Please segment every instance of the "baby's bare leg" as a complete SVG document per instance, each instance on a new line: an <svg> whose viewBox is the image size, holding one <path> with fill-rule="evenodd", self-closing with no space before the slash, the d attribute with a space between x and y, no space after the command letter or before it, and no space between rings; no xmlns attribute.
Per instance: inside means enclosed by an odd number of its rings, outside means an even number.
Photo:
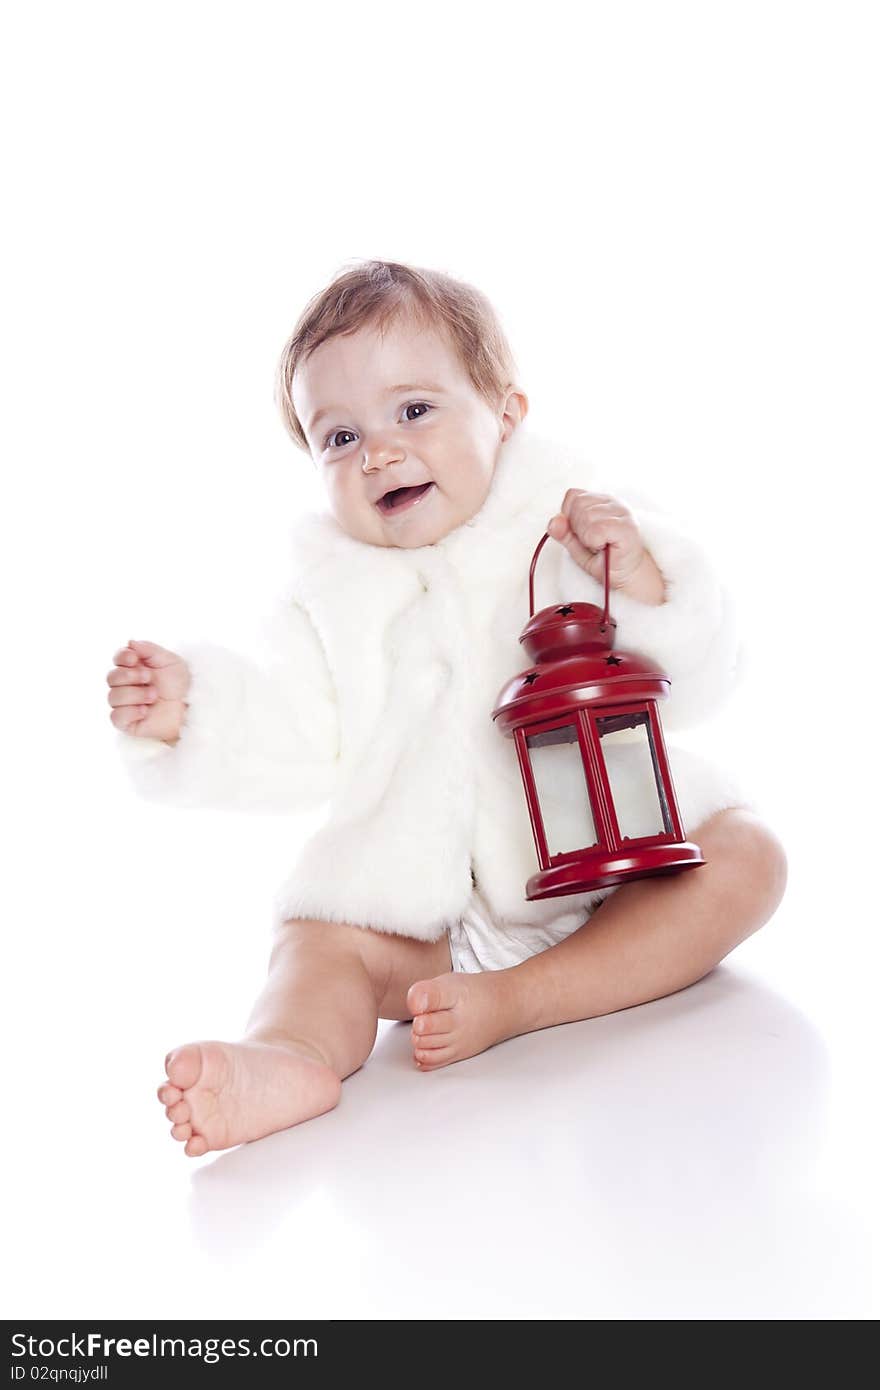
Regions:
<svg viewBox="0 0 880 1390"><path fill-rule="evenodd" d="M703 851L707 864L678 875L637 880L616 888L585 924L556 945L511 968L474 975L457 973L416 982L410 991L415 1059L427 1070L468 1057L503 1039L557 1024L594 1017L668 995L699 980L742 941L769 920L783 896L787 874L785 854L776 836L750 811L738 808L718 812L693 832Z"/></svg>
<svg viewBox="0 0 880 1390"><path fill-rule="evenodd" d="M345 924L292 919L278 926L266 984L251 1013L245 1036L237 1043L205 1041L177 1048L165 1058L168 1080L157 1091L173 1124L172 1137L185 1143L185 1152L192 1157L261 1137L326 1112L339 1102L342 1080L361 1066L373 1048L379 1018L406 1019L406 994L414 978L450 968L448 937L429 943Z"/></svg>

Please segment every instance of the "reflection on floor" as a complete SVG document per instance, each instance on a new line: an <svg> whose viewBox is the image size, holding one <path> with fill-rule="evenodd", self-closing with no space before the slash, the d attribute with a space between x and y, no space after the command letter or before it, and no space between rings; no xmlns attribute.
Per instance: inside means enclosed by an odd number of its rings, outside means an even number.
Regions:
<svg viewBox="0 0 880 1390"><path fill-rule="evenodd" d="M823 1131L827 1068L823 1046L810 1023L767 988L723 966L696 987L639 1009L525 1036L429 1077L412 1072L408 1025L386 1024L368 1065L347 1081L341 1106L318 1121L214 1158L194 1178L191 1206L193 1240L208 1259L231 1268L246 1254L282 1266L288 1255L290 1289L299 1285L303 1259L310 1271L294 1304L354 1317L465 1317L606 1318L831 1316L852 1305L860 1279L858 1231L852 1233L852 1281L829 1289L829 1260L841 1238L830 1213L810 1191L810 1176Z"/></svg>

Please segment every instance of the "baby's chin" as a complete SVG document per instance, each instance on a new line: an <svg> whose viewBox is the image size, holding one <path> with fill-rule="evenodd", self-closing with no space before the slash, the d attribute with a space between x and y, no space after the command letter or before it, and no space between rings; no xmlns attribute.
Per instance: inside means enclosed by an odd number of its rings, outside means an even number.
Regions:
<svg viewBox="0 0 880 1390"><path fill-rule="evenodd" d="M373 544L385 547L415 549L436 544L466 523L469 517L462 520L451 519L446 522L435 522L410 528L401 528L393 534L386 534L372 540Z"/></svg>

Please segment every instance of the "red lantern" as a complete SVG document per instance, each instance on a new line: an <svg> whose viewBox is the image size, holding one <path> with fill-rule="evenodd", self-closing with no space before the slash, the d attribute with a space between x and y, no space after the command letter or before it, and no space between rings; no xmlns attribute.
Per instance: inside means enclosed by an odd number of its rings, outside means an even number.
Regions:
<svg viewBox="0 0 880 1390"><path fill-rule="evenodd" d="M535 664L504 685L492 715L502 733L515 741L540 868L526 883L526 900L569 895L648 876L675 872L705 863L699 847L685 839L656 702L669 694L670 680L641 656L613 650L616 623L609 615L609 564L606 544L604 607L578 602L543 609L534 614L534 572L539 553L550 536L545 533L532 558L529 580L530 618L519 639ZM626 730L641 731L647 742L641 746L650 775L642 774L641 783L656 789L656 799L643 797L633 824L621 824L603 746ZM571 835L571 803L583 793L582 804L573 809L584 813L584 844L559 848L545 822L546 808L555 800L557 807L564 801ZM536 777L539 749L551 753L542 777ZM657 825L655 833L644 834L646 815ZM574 776L575 795L566 797L565 782ZM626 814L633 820L632 796Z"/></svg>

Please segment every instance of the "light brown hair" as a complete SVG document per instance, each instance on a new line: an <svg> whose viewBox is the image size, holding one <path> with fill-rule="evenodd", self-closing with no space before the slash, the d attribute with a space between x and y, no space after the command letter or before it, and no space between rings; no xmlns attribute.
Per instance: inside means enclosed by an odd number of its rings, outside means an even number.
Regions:
<svg viewBox="0 0 880 1390"><path fill-rule="evenodd" d="M487 298L473 286L441 272L393 262L366 260L340 273L308 302L283 349L276 372L275 397L286 429L297 446L309 453L306 435L292 402L292 382L297 366L330 337L353 333L367 324L383 333L392 322L408 316L421 326L445 333L476 389L495 410L517 378L516 362L496 314Z"/></svg>

